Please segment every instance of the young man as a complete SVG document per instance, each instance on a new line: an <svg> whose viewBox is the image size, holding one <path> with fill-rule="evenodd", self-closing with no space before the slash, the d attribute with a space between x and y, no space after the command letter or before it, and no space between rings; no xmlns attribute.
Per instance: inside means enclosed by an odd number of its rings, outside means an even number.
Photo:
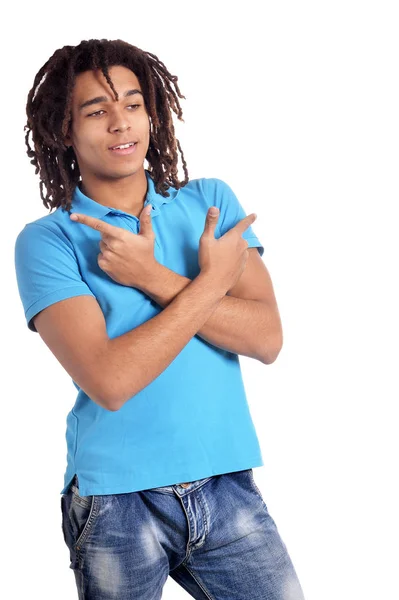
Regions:
<svg viewBox="0 0 399 600"><path fill-rule="evenodd" d="M173 127L172 110L182 119L177 81L157 57L119 40L91 40L57 50L39 71L28 97L26 145L33 164L40 173L43 204L55 211L26 225L17 238L15 250L17 281L29 328L38 333L71 377L79 393L67 420L67 467L61 492L62 526L80 598L95 600L159 599L168 574L195 598L300 600L304 597L292 562L253 477L252 468L264 465L243 387L238 354L250 356L268 365L275 360L282 346L281 323L270 277L262 260L263 248L251 227L257 215L247 216L231 188L220 179L204 178L189 181L187 167ZM182 154L185 180L177 180L178 148ZM31 130L35 150L30 149L28 137Z"/></svg>

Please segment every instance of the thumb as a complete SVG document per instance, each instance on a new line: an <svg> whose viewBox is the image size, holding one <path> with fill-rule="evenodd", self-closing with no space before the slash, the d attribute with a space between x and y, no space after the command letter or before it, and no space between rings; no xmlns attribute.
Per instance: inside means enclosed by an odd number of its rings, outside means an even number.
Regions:
<svg viewBox="0 0 399 600"><path fill-rule="evenodd" d="M153 232L152 231L152 219L151 221L152 206L153 205L149 204L148 205L144 207L140 214L140 230L139 234L144 236L148 235Z"/></svg>
<svg viewBox="0 0 399 600"><path fill-rule="evenodd" d="M205 225L204 232L205 233L214 235L215 228L217 224L219 216L219 210L217 207L213 206L208 209Z"/></svg>

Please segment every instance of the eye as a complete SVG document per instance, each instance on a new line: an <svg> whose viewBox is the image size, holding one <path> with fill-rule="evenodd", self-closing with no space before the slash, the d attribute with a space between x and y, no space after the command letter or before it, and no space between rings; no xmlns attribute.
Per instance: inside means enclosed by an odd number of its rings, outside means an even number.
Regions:
<svg viewBox="0 0 399 600"><path fill-rule="evenodd" d="M86 115L89 117L98 115L102 112L105 112L102 110L100 110L93 113ZM132 105L128 105L128 107L126 108L132 107L137 108L141 106L140 104L136 104Z"/></svg>
<svg viewBox="0 0 399 600"><path fill-rule="evenodd" d="M86 117L89 117L97 115L101 112L105 112L101 110L96 112L86 115L88 116Z"/></svg>

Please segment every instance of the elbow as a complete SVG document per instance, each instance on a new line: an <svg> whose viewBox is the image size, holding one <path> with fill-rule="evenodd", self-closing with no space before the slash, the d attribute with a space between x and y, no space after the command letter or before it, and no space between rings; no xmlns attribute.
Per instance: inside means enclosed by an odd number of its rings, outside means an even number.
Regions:
<svg viewBox="0 0 399 600"><path fill-rule="evenodd" d="M99 401L98 403L105 409L111 412L116 412L122 407L126 400L122 400L127 395L123 393L122 386L123 380L120 368L113 368L111 359L109 354L104 353L101 361L98 361L97 367L95 375L97 389L96 390Z"/></svg>
<svg viewBox="0 0 399 600"><path fill-rule="evenodd" d="M119 409L113 398L104 393L103 387L101 390L97 390L95 394L86 393L93 401L104 409L113 412Z"/></svg>
<svg viewBox="0 0 399 600"><path fill-rule="evenodd" d="M91 400L107 411L114 412L120 409L124 403L123 399L126 395L126 390L122 390L123 378L119 365L114 366L107 346L94 356L89 368L85 369L85 381L82 387Z"/></svg>
<svg viewBox="0 0 399 600"><path fill-rule="evenodd" d="M120 409L123 404L124 403L118 402L113 398L106 396L102 395L101 397L98 397L97 402L102 408L111 412L114 412Z"/></svg>
<svg viewBox="0 0 399 600"><path fill-rule="evenodd" d="M261 362L264 364L269 365L276 361L277 358L279 354L280 350L276 350L272 352L270 352L270 348L268 352L266 355L264 353L261 359Z"/></svg>
<svg viewBox="0 0 399 600"><path fill-rule="evenodd" d="M120 396L117 389L115 389L115 383L113 383L111 390L109 383L116 380L112 377L111 377L106 369L102 369L100 378L98 371L95 375L95 385L93 381L92 384L91 389L96 391L92 395L88 394L91 398L94 401L99 405L106 410L113 412L117 411L121 407Z"/></svg>
<svg viewBox="0 0 399 600"><path fill-rule="evenodd" d="M103 407L112 412L116 412L129 400L135 395L135 393L128 395L125 389L125 393L119 389L114 386L113 389L102 395L103 401Z"/></svg>
<svg viewBox="0 0 399 600"><path fill-rule="evenodd" d="M111 412L119 411L127 401L134 397L140 390L140 382L136 371L130 368L128 373L122 368L117 356L113 353L112 338L105 353L103 354L102 359L99 363L99 370L98 370L100 386L99 394L102 399L102 406L107 410Z"/></svg>
<svg viewBox="0 0 399 600"><path fill-rule="evenodd" d="M281 332L273 341L269 337L267 347L263 349L260 360L264 364L268 365L275 362L281 350L283 345L283 340Z"/></svg>
<svg viewBox="0 0 399 600"><path fill-rule="evenodd" d="M87 396L89 398L103 409L112 411L116 410L114 401L111 397L106 391L105 387L102 385L102 381L99 381L99 377L96 374L88 380L78 383L79 389L83 390Z"/></svg>
<svg viewBox="0 0 399 600"><path fill-rule="evenodd" d="M107 401L103 403L103 408L111 412L116 412L121 407L114 402L110 402L108 399Z"/></svg>
<svg viewBox="0 0 399 600"><path fill-rule="evenodd" d="M115 412L119 410L123 406L124 402L121 401L121 396L117 394L115 390L108 392L104 393L104 387L101 394L101 406L107 410L111 412Z"/></svg>
<svg viewBox="0 0 399 600"><path fill-rule="evenodd" d="M108 402L107 409L108 410L112 412L115 412L119 410L125 403L126 402L121 401L120 398L117 400L115 399Z"/></svg>

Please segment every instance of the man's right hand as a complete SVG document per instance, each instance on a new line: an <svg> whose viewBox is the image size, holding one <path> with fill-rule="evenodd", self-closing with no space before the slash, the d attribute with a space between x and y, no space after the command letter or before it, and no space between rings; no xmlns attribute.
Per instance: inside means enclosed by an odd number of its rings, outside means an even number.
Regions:
<svg viewBox="0 0 399 600"><path fill-rule="evenodd" d="M207 214L204 231L200 238L199 249L199 265L202 273L207 273L214 278L216 284L221 286L225 291L225 293L233 287L240 277L245 267L248 257L248 242L242 237L242 233L256 220L257 216L254 212L241 220L233 227L217 240L215 237L215 230L219 216L219 211L216 215L212 215L209 209Z"/></svg>

